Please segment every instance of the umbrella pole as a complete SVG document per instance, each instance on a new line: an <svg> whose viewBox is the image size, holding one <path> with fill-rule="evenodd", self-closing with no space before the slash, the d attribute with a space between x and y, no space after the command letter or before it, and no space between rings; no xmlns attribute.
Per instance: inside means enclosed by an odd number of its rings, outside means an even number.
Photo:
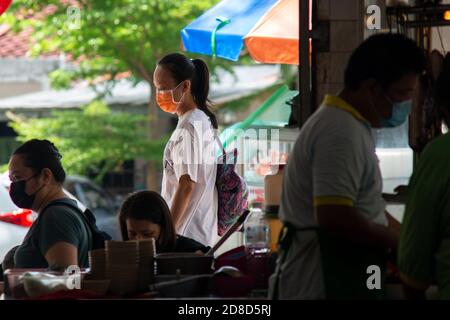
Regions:
<svg viewBox="0 0 450 320"><path fill-rule="evenodd" d="M309 30L309 23L310 1L304 0L300 2L300 21L299 25L300 41L299 79L300 81L299 89L300 93L300 103L297 112L297 119L300 127L304 124L312 112L311 81L310 55Z"/></svg>

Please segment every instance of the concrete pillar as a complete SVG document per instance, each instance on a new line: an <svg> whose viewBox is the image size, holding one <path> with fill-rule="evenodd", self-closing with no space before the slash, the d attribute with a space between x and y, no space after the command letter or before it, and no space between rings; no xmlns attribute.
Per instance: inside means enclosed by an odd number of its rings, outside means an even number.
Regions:
<svg viewBox="0 0 450 320"><path fill-rule="evenodd" d="M317 17L319 21L324 21L329 22L329 37L328 50L317 53L316 66L316 106L320 105L326 93L334 94L338 93L343 87L344 83L344 70L351 53L364 39L366 26L365 21L365 12L366 8L364 0L317 0Z"/></svg>

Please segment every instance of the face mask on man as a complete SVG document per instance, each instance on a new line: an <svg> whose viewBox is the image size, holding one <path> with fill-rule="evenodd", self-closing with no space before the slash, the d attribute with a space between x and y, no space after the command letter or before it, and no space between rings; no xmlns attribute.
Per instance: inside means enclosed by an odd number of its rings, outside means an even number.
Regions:
<svg viewBox="0 0 450 320"><path fill-rule="evenodd" d="M177 89L183 82L179 83L174 89L168 90L157 90L157 94L156 96L157 102L161 110L165 112L173 114L177 111L178 107L181 102L183 98L185 93L184 92L182 96L178 102L174 100L173 93L173 91Z"/></svg>
<svg viewBox="0 0 450 320"><path fill-rule="evenodd" d="M412 109L412 100L408 100L400 102L395 103L387 96L385 96L388 101L392 104L392 113L390 118L381 118L381 127L396 127L402 125L407 119Z"/></svg>
<svg viewBox="0 0 450 320"><path fill-rule="evenodd" d="M17 182L11 182L9 191L10 197L14 204L20 208L25 209L32 209L33 204L36 196L39 191L44 187L42 185L37 191L30 195L26 193L26 183L33 178L40 174L37 174L25 180L15 181Z"/></svg>

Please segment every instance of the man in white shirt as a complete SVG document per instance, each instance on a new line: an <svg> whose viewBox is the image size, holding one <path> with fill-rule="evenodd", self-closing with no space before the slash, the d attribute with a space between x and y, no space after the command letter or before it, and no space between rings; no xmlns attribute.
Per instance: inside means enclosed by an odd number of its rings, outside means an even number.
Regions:
<svg viewBox="0 0 450 320"><path fill-rule="evenodd" d="M412 40L400 35L380 34L368 38L352 54L345 72L345 89L337 96L327 95L319 108L304 125L292 152L286 169L279 218L290 228L284 228L287 235L283 240L284 249L280 251L277 272L271 279L271 291L273 297L282 299L369 298L383 297L383 290L370 290L367 286L367 268L371 265L377 265L383 273L386 260L385 256L387 249L397 250L399 225L385 212L385 204L382 198L382 180L375 151L371 128L397 126L405 121L409 111L411 98L419 75L424 67L423 53Z"/></svg>

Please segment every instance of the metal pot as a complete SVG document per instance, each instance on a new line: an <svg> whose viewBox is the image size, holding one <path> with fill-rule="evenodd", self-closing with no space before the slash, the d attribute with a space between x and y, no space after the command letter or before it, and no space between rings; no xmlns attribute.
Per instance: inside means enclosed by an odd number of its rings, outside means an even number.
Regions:
<svg viewBox="0 0 450 320"><path fill-rule="evenodd" d="M211 274L212 270L212 266L214 258L214 253L243 223L250 212L246 209L241 216L236 221L225 233L221 238L205 255L201 255L194 253L163 253L156 255L155 260L156 262L157 274L162 275L172 275L176 274L191 275Z"/></svg>
<svg viewBox="0 0 450 320"><path fill-rule="evenodd" d="M156 255L155 259L157 268L157 274L162 275L173 275L175 274L190 275L210 274L212 271L213 256L204 256L194 253L162 253L157 255Z"/></svg>

